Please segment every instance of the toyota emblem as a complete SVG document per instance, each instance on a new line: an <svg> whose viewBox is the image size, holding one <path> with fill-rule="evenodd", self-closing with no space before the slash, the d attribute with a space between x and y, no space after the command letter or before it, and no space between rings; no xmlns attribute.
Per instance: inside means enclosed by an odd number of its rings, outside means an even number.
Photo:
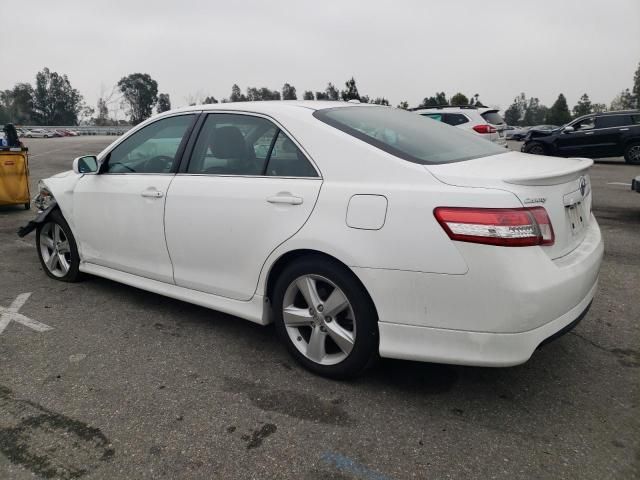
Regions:
<svg viewBox="0 0 640 480"><path fill-rule="evenodd" d="M586 192L587 186L587 181L585 176L581 176L579 182L579 186L581 194L584 198Z"/></svg>

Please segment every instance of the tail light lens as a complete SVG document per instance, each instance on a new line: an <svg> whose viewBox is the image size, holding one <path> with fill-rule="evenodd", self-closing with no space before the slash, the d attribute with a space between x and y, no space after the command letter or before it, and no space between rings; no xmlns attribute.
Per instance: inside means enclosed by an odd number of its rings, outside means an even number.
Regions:
<svg viewBox="0 0 640 480"><path fill-rule="evenodd" d="M471 128L478 133L483 134L495 133L498 131L492 126L487 124L484 124L480 125L476 125Z"/></svg>
<svg viewBox="0 0 640 480"><path fill-rule="evenodd" d="M439 207L434 210L434 214L437 220L452 240L493 245L514 247L521 246L550 245L554 244L554 234L550 219L546 211L543 207L508 209L491 209L448 207Z"/></svg>

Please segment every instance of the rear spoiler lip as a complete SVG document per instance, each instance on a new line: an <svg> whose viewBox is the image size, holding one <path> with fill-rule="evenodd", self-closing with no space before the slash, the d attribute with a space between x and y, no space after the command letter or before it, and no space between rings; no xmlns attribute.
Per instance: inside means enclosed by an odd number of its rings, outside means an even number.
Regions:
<svg viewBox="0 0 640 480"><path fill-rule="evenodd" d="M581 158L571 158L571 160L575 160L576 164L564 169L551 171L547 173L543 173L526 176L526 175L516 177L506 178L502 179L506 183L520 185L540 186L543 185L556 185L565 183L573 178L578 173L588 170L594 163L593 159Z"/></svg>

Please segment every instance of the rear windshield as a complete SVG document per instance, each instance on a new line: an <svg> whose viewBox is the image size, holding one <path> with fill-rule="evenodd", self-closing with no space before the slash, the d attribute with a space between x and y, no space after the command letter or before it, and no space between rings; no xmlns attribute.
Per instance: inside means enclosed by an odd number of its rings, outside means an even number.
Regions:
<svg viewBox="0 0 640 480"><path fill-rule="evenodd" d="M368 106L353 106L332 108L315 111L313 115L320 120L371 145L405 160L420 164L438 164L455 162L504 153L505 149L495 145L491 142L463 130L430 119L421 115L396 108Z"/></svg>
<svg viewBox="0 0 640 480"><path fill-rule="evenodd" d="M496 125L501 125L505 122L504 121L500 114L496 111L490 111L486 112L481 114L481 115L484 119L486 121L491 124Z"/></svg>

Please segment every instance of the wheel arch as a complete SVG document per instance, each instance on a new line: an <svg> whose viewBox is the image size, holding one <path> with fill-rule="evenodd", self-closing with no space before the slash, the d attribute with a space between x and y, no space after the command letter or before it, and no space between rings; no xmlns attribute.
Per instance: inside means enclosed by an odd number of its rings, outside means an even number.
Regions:
<svg viewBox="0 0 640 480"><path fill-rule="evenodd" d="M312 249L295 249L284 253L272 263L267 273L264 291L265 298L271 302L276 282L280 275L288 265L302 258L306 258L313 257L338 264L349 272L362 288L371 302L376 312L376 316L378 316L378 310L375 302L365 285L355 272L346 264L342 261L334 256L318 250Z"/></svg>

